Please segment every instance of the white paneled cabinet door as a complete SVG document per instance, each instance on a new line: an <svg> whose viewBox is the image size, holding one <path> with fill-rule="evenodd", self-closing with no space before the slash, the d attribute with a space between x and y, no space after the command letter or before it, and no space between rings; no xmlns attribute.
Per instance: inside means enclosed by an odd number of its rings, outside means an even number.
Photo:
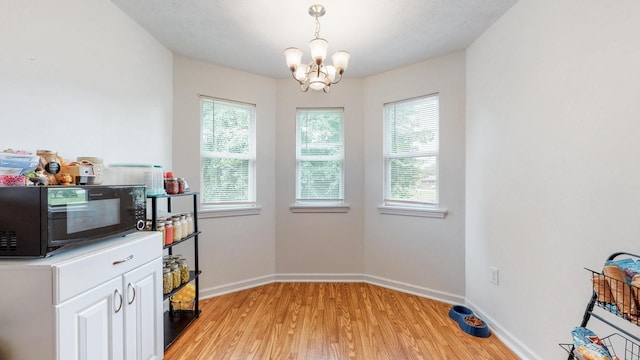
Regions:
<svg viewBox="0 0 640 360"><path fill-rule="evenodd" d="M159 258L125 274L123 278L123 286L125 290L124 338L125 360L157 360L162 359L164 355L162 305L162 259Z"/></svg>
<svg viewBox="0 0 640 360"><path fill-rule="evenodd" d="M114 360L122 358L123 350L123 339L122 332L124 321L125 302L122 289L122 277L118 277L56 306L58 324L58 359L71 360Z"/></svg>

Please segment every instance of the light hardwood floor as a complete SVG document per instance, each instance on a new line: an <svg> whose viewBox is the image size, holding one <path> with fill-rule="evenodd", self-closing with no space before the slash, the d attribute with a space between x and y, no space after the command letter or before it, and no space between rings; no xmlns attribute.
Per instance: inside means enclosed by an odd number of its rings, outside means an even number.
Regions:
<svg viewBox="0 0 640 360"><path fill-rule="evenodd" d="M165 360L290 359L306 360L339 359L375 360L434 359L517 359L519 358L493 335L488 338L479 338L466 334L448 315L451 305L364 283L311 283L275 283L204 300L200 304L202 314L194 323L165 353Z"/></svg>

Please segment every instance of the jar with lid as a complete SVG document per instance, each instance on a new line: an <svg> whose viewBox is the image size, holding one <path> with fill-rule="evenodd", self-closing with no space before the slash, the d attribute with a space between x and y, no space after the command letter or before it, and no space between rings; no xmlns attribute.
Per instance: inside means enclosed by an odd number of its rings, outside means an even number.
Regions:
<svg viewBox="0 0 640 360"><path fill-rule="evenodd" d="M173 219L174 237L174 241L178 241L182 239L183 227L179 216L175 216L171 219Z"/></svg>
<svg viewBox="0 0 640 360"><path fill-rule="evenodd" d="M178 194L178 183L176 178L165 178L164 182L166 194Z"/></svg>
<svg viewBox="0 0 640 360"><path fill-rule="evenodd" d="M178 193L181 194L185 193L185 185L186 183L184 178L177 178L178 189Z"/></svg>
<svg viewBox="0 0 640 360"><path fill-rule="evenodd" d="M36 155L40 156L40 166L48 173L54 175L61 171L61 164L60 159L56 151L46 150L37 150Z"/></svg>
<svg viewBox="0 0 640 360"><path fill-rule="evenodd" d="M179 261L179 265L181 276L181 281L183 284L188 282L190 277L189 272L189 267L188 263L186 259L180 259Z"/></svg>
<svg viewBox="0 0 640 360"><path fill-rule="evenodd" d="M175 263L174 263L170 266L172 277L173 285L173 289L180 287L181 283L181 275L179 267L179 264Z"/></svg>
<svg viewBox="0 0 640 360"><path fill-rule="evenodd" d="M195 231L195 224L192 217L191 213L187 213L186 216L187 226L189 235L193 234Z"/></svg>
<svg viewBox="0 0 640 360"><path fill-rule="evenodd" d="M171 293L174 287L173 286L173 274L171 273L171 269L168 267L164 267L163 270L163 294L165 295Z"/></svg>
<svg viewBox="0 0 640 360"><path fill-rule="evenodd" d="M166 231L164 223L160 221L158 221L156 227L156 229L157 231L162 233L162 244L164 247L166 240Z"/></svg>
<svg viewBox="0 0 640 360"><path fill-rule="evenodd" d="M164 224L165 228L165 241L164 245L169 245L173 243L175 236L175 228L171 220L166 220Z"/></svg>
<svg viewBox="0 0 640 360"><path fill-rule="evenodd" d="M186 218L186 214L185 216L184 214L180 216L180 220L182 227L182 239L186 238L189 234L190 235L188 227L188 224Z"/></svg>

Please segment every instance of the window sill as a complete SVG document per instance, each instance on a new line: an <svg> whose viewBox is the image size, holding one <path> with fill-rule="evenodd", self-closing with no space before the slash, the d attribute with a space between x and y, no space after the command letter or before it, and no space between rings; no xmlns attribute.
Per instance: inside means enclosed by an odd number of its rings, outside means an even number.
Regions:
<svg viewBox="0 0 640 360"><path fill-rule="evenodd" d="M392 215L409 216L421 217L436 218L444 219L447 213L447 210L436 207L417 207L397 206L381 205L377 207L380 214Z"/></svg>
<svg viewBox="0 0 640 360"><path fill-rule="evenodd" d="M247 206L245 207L223 207L217 208L215 207L201 208L198 214L198 218L210 218L229 217L242 216L259 215L261 211L261 206Z"/></svg>
<svg viewBox="0 0 640 360"><path fill-rule="evenodd" d="M346 213L350 211L350 207L347 203L342 205L291 205L289 210L293 213Z"/></svg>

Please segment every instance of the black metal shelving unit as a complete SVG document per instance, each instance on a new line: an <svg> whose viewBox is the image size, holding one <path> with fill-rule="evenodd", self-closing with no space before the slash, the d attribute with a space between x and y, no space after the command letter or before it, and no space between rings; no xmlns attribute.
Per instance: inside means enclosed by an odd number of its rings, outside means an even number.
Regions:
<svg viewBox="0 0 640 360"><path fill-rule="evenodd" d="M602 342L607 346L612 356L616 356L621 360L640 360L640 338L635 331L630 331L612 322L613 318L621 318L632 325L640 326L640 306L635 306L637 298L640 294L640 288L630 284L624 284L618 279L611 278L602 271L596 271L586 268L592 278L592 283L599 284L598 279L606 281L611 289L611 294L607 295L604 288L594 284L594 290L585 310L580 327L586 327L590 320L594 318L618 331L601 338ZM622 256L640 260L640 255L624 252L617 252L610 255L606 261L610 261ZM560 344L569 354L568 360L576 359L575 348L573 344ZM618 290L618 286L623 299L613 299L613 292ZM595 313L594 308L602 309L603 314ZM622 309L618 308L614 303L623 303Z"/></svg>
<svg viewBox="0 0 640 360"><path fill-rule="evenodd" d="M199 308L199 276L201 272L199 268L198 255L198 238L201 233L198 226L198 215L197 211L198 201L198 192L189 192L181 194L153 195L148 195L147 198L151 200L151 212L152 230L157 230L158 210L158 199L166 199L167 212L171 213L173 208L172 199L180 197L192 197L193 201L192 209L195 233L191 234L183 239L164 246L164 249L168 251L169 255L173 255L173 248L187 242L193 241L194 247L194 268L190 272L190 280L168 294L163 296L165 301L189 283L194 282L195 288L195 302L193 311L187 310L172 310L170 305L169 310L164 312L164 346L165 350L198 318L201 312Z"/></svg>

